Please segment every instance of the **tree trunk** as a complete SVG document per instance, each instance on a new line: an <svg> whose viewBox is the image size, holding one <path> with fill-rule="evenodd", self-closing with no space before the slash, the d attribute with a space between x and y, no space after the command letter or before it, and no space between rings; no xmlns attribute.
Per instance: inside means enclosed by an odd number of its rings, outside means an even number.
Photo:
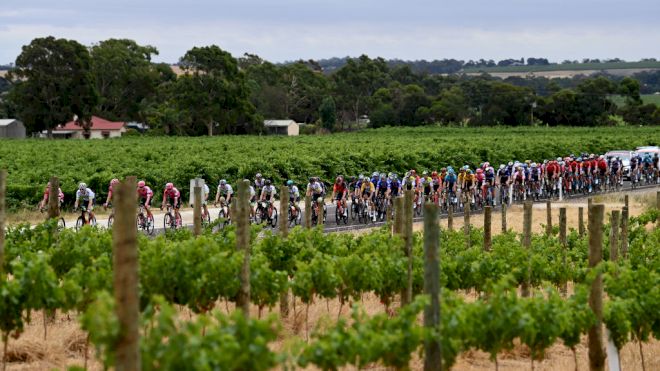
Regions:
<svg viewBox="0 0 660 371"><path fill-rule="evenodd" d="M243 181L239 183L237 201L237 212L234 219L237 223L236 236L237 250L244 252L244 257L243 262L239 276L240 286L237 299L236 306L241 309L246 318L249 316L250 301L250 236L249 210L249 182Z"/></svg>
<svg viewBox="0 0 660 371"><path fill-rule="evenodd" d="M213 122L211 121L206 123L207 131L208 136L213 136Z"/></svg>
<svg viewBox="0 0 660 371"><path fill-rule="evenodd" d="M602 320L603 313L602 300L603 285L602 274L598 274L592 284L589 299L589 305L596 317L596 324L589 329L588 334L589 361L591 370L604 370L605 366L605 354L603 345ZM603 233L602 235L604 208L604 205L590 204L588 212L589 248L589 268L593 269L602 261Z"/></svg>

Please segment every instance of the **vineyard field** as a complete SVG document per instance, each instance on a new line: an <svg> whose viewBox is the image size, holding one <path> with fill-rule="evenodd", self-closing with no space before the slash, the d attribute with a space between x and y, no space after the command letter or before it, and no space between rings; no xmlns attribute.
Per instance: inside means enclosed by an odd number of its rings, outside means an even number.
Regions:
<svg viewBox="0 0 660 371"><path fill-rule="evenodd" d="M236 136L184 138L147 137L84 141L14 140L0 140L0 168L8 168L8 205L12 210L35 206L41 197L46 182L52 176L59 176L66 199L65 203L71 204L77 182L85 181L97 194L97 198L104 198L110 179L133 175L145 180L159 194L165 182L172 181L187 195L188 180L200 176L213 185L223 177L233 184L242 178L253 178L258 171L278 184L290 178L300 184L306 184L308 176L315 175L327 181L339 174L350 175L379 171L403 173L410 168L433 169L448 165L459 166L466 164L474 166L484 161L499 164L514 160L540 160L579 152L602 153L608 150L660 144L660 131L653 127L591 128L436 128L389 128L323 136L278 137L268 136Z"/></svg>

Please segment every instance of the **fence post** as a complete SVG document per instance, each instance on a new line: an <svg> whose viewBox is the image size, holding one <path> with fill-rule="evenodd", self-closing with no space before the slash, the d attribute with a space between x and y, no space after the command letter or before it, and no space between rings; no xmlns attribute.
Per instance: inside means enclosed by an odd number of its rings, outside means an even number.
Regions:
<svg viewBox="0 0 660 371"><path fill-rule="evenodd" d="M527 252L531 254L531 240L532 218L532 207L533 203L530 201L524 201L523 228L523 238L522 243L523 247ZM525 280L521 288L521 293L523 297L528 297L530 294L530 286L529 288L531 269L530 263L528 260L527 265L527 271L525 275Z"/></svg>
<svg viewBox="0 0 660 371"><path fill-rule="evenodd" d="M602 295L603 287L602 274L599 273L591 285L589 300L589 305L596 317L597 322L588 330L588 342L590 370L604 370L605 356L603 344L602 321ZM604 205L593 204L589 206L588 214L589 242L589 267L593 269L602 261L603 233L603 227Z"/></svg>
<svg viewBox="0 0 660 371"><path fill-rule="evenodd" d="M624 206L628 208L629 206L629 197L626 193L626 195L624 195Z"/></svg>
<svg viewBox="0 0 660 371"><path fill-rule="evenodd" d="M115 186L115 220L113 226L113 278L114 296L116 305L115 309L120 327L118 340L116 342L116 370L124 371L141 370L139 346L139 319L138 270L137 229L135 219L137 201L136 188L136 176L126 177L125 181ZM51 188L50 197L57 199L57 188Z"/></svg>
<svg viewBox="0 0 660 371"><path fill-rule="evenodd" d="M324 222L325 224L324 215L325 217L324 206L325 204L323 199L317 200L318 209L317 224L318 225L322 226L323 229L324 227ZM311 218L311 213L310 216Z"/></svg>
<svg viewBox="0 0 660 371"><path fill-rule="evenodd" d="M7 171L4 169L0 169L0 278L4 272L4 251L5 229L5 211L6 205L5 201L6 193L6 185Z"/></svg>
<svg viewBox="0 0 660 371"><path fill-rule="evenodd" d="M250 301L250 234L249 211L249 182L245 181L241 181L238 186L237 207L235 218L237 222L236 236L237 250L244 253L243 263L239 275L240 287L237 297L236 306L241 309L246 318L249 316Z"/></svg>
<svg viewBox="0 0 660 371"><path fill-rule="evenodd" d="M585 234L584 215L584 211L583 207L579 207L578 210L578 228L579 234L582 238Z"/></svg>
<svg viewBox="0 0 660 371"><path fill-rule="evenodd" d="M408 304L412 301L412 258L413 230L413 213L414 191L412 190L405 191L404 208L404 224L403 233L405 244L405 253L408 261L406 286L404 291L404 295L402 295L401 302L402 306Z"/></svg>
<svg viewBox="0 0 660 371"><path fill-rule="evenodd" d="M448 211L447 218L448 230L451 231L453 231L453 205L450 205L448 208L447 213Z"/></svg>
<svg viewBox="0 0 660 371"><path fill-rule="evenodd" d="M466 248L469 248L471 245L470 234L470 201L467 196L466 198L465 196L464 207L464 228L465 240Z"/></svg>
<svg viewBox="0 0 660 371"><path fill-rule="evenodd" d="M656 196L656 209L660 210L660 191L657 191ZM660 217L658 217L656 221L656 228L660 228Z"/></svg>
<svg viewBox="0 0 660 371"><path fill-rule="evenodd" d="M628 207L624 206L622 211L621 222L621 251L624 259L627 259L628 249L628 218L629 214Z"/></svg>
<svg viewBox="0 0 660 371"><path fill-rule="evenodd" d="M282 239L286 239L288 236L288 230L289 220L288 216L289 206L289 187L285 185L281 187L280 194L280 216L279 224L280 230L280 235ZM280 298L280 317L284 318L288 317L289 313L289 289L287 288L285 292L281 293Z"/></svg>
<svg viewBox="0 0 660 371"><path fill-rule="evenodd" d="M484 251L490 251L492 247L491 227L492 207L489 205L484 208Z"/></svg>
<svg viewBox="0 0 660 371"><path fill-rule="evenodd" d="M439 238L440 230L438 222L438 207L432 203L427 203L424 207L424 254L425 258L424 275L424 291L426 295L430 296L431 303L425 307L424 314L424 326L430 330L435 329L439 332L440 318L440 288L439 284L440 280L439 247ZM435 336L426 338L425 347L424 370L441 370L441 348L438 336ZM436 331L431 333L439 335Z"/></svg>
<svg viewBox="0 0 660 371"><path fill-rule="evenodd" d="M201 235L202 225L202 211L201 213L202 207L202 190L201 185L196 178L194 189L193 187L194 198L193 221L194 219L193 228L193 235L197 236Z"/></svg>
<svg viewBox="0 0 660 371"><path fill-rule="evenodd" d="M506 233L507 231L507 207L506 203L503 203L501 206L501 217L502 233Z"/></svg>
<svg viewBox="0 0 660 371"><path fill-rule="evenodd" d="M613 210L611 214L610 242L610 261L616 261L618 258L619 249L618 251L619 237L619 230L620 210Z"/></svg>
<svg viewBox="0 0 660 371"><path fill-rule="evenodd" d="M60 189L59 180L57 177L53 176L50 180L50 184L51 184L49 192L48 213L48 218L53 219L57 218L60 214L59 205L59 187Z"/></svg>
<svg viewBox="0 0 660 371"><path fill-rule="evenodd" d="M567 256L567 223L566 208L562 206L559 210L559 239L562 246L562 260L564 269L567 269L566 262ZM564 296L568 295L567 294L567 281L566 272L563 273L561 291Z"/></svg>
<svg viewBox="0 0 660 371"><path fill-rule="evenodd" d="M551 201L547 201L546 204L546 234L548 237L552 235L552 216Z"/></svg>
<svg viewBox="0 0 660 371"><path fill-rule="evenodd" d="M312 195L306 195L305 200L305 209L304 213L305 221L305 226L306 230L311 228L311 215L312 211L311 204L312 200L311 199Z"/></svg>
<svg viewBox="0 0 660 371"><path fill-rule="evenodd" d="M394 235L402 235L404 227L404 220L405 216L404 205L404 197L396 197L394 200L394 206L395 210L394 219Z"/></svg>

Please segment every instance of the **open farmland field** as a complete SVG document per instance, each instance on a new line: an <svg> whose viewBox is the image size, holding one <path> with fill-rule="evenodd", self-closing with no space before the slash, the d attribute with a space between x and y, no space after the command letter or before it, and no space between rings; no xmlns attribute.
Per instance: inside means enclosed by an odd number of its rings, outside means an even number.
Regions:
<svg viewBox="0 0 660 371"><path fill-rule="evenodd" d="M660 106L660 94L644 94L646 95L641 95L641 98L644 104L654 104ZM611 97L611 99L617 106L621 107L625 105L625 100L624 96L616 95Z"/></svg>
<svg viewBox="0 0 660 371"><path fill-rule="evenodd" d="M482 72L487 73L528 72L563 71L582 71L591 70L595 71L627 69L660 69L660 62L655 62L649 61L647 62L622 62L600 63L557 64L543 65L509 66L483 67L477 67L465 68L462 72L469 73L478 73Z"/></svg>
<svg viewBox="0 0 660 371"><path fill-rule="evenodd" d="M279 184L286 179L293 179L299 184L306 183L308 176L316 175L328 181L338 174L351 175L379 171L403 173L409 169L436 169L443 166L477 165L483 161L489 161L495 165L513 160L540 160L579 152L602 153L609 150L660 144L660 131L655 128L516 128L512 127L490 128L390 128L324 136L278 137L268 136L236 136L184 138L150 137L82 141L16 140L0 140L0 168L8 168L8 205L14 209L36 205L49 178L54 175L60 177L67 200L71 202L77 182L84 181L103 198L110 179L133 175L145 180L155 189L161 189L166 181L171 181L181 188L187 188L190 179L201 176L213 185L223 177L233 184L241 178L253 178L258 171Z"/></svg>

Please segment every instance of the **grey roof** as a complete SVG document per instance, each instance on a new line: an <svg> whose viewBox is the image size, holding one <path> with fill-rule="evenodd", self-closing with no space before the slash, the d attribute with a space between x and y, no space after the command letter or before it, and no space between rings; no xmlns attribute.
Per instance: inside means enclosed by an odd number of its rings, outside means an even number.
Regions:
<svg viewBox="0 0 660 371"><path fill-rule="evenodd" d="M263 124L267 127L287 127L291 125L291 124L295 124L297 123L293 120L287 119L289 120L265 120Z"/></svg>
<svg viewBox="0 0 660 371"><path fill-rule="evenodd" d="M0 119L0 126L7 126L16 121L20 122L19 120L15 119Z"/></svg>

